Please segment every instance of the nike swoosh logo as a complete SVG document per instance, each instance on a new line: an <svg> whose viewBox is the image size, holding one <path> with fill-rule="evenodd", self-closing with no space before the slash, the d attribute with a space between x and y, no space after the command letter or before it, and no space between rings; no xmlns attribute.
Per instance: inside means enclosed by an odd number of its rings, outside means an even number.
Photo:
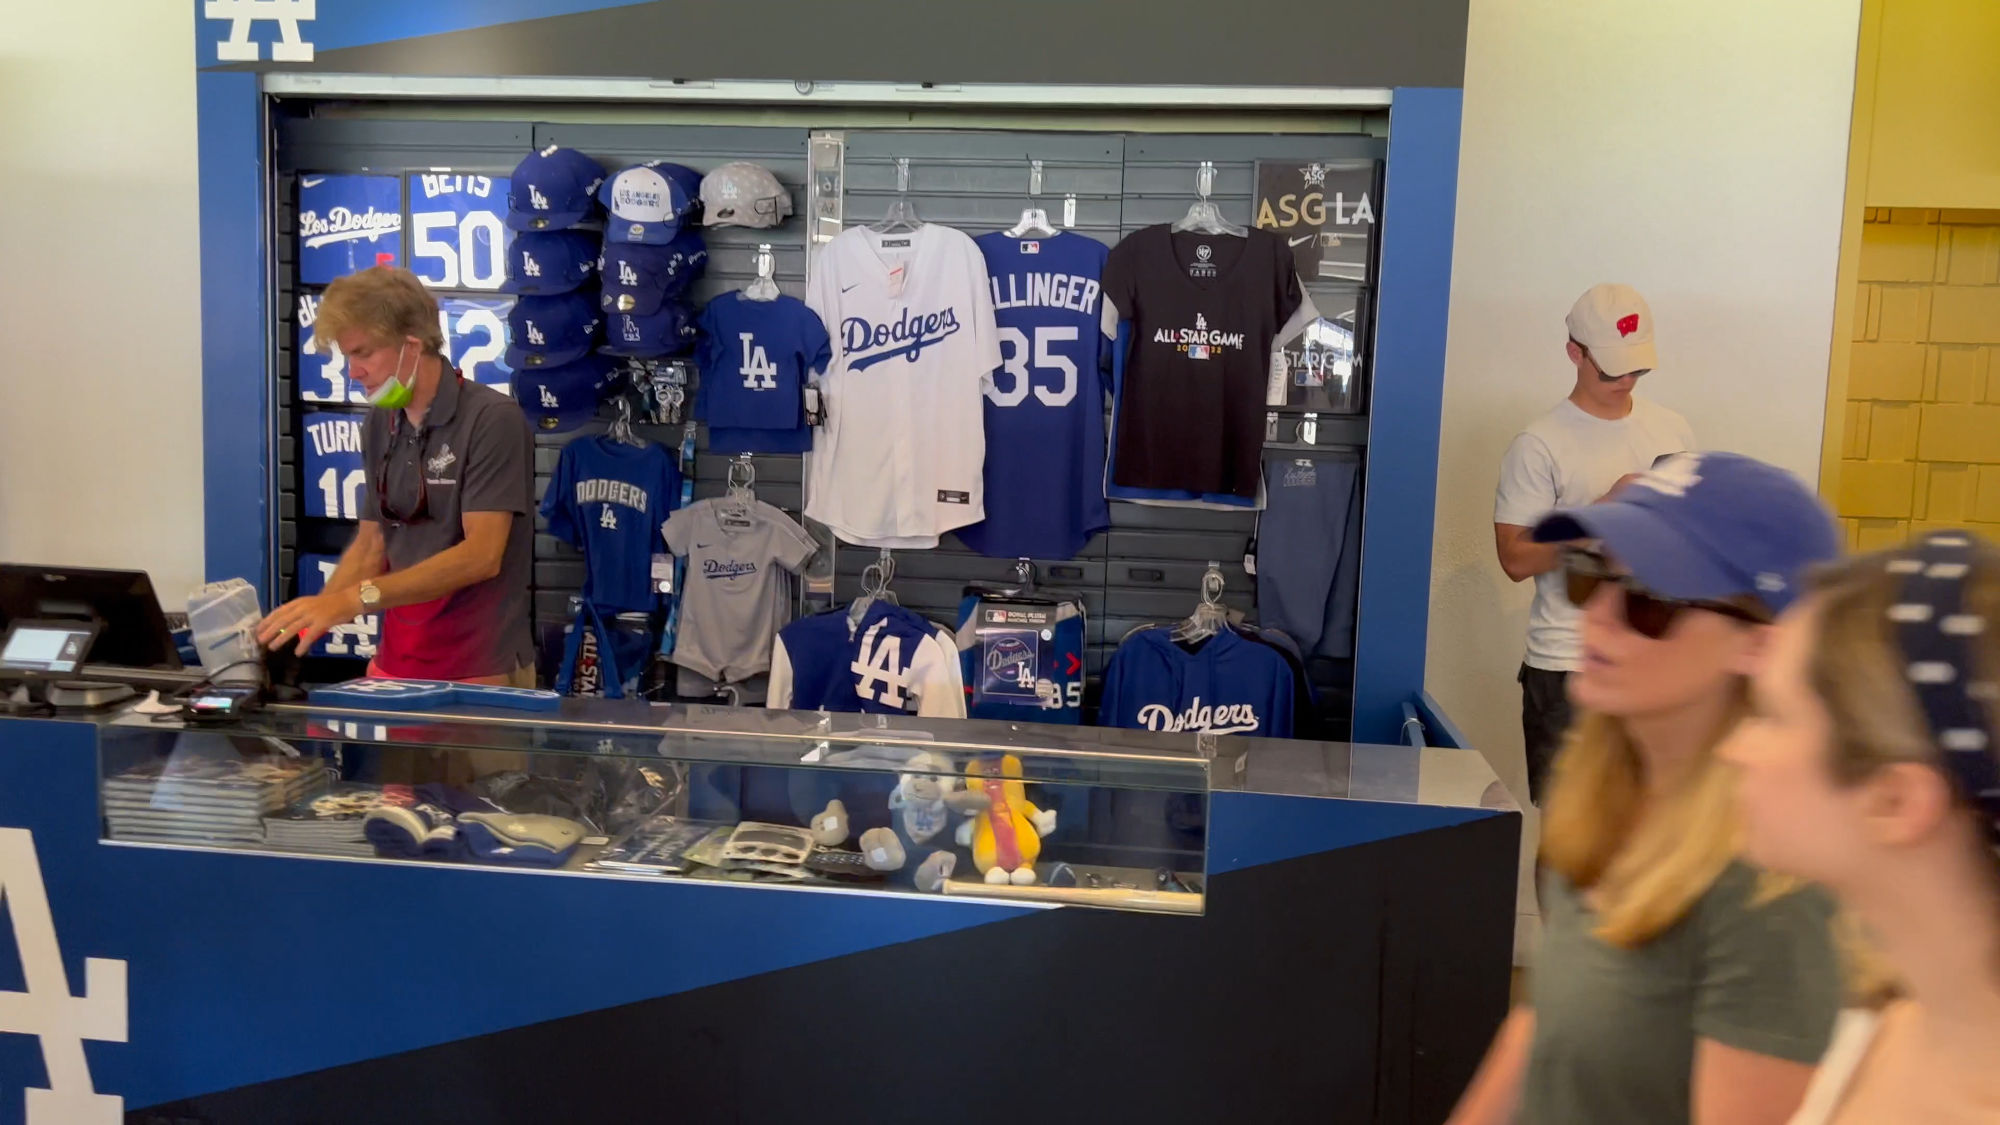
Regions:
<svg viewBox="0 0 2000 1125"><path fill-rule="evenodd" d="M708 544L697 544L699 543L693 545L695 549L707 549L712 545Z"/></svg>
<svg viewBox="0 0 2000 1125"><path fill-rule="evenodd" d="M308 177L301 179L300 183L302 187L309 188L317 187L324 182L325 177Z"/></svg>
<svg viewBox="0 0 2000 1125"><path fill-rule="evenodd" d="M1308 235L1288 240L1289 244L1294 247L1315 239L1318 235Z"/></svg>
<svg viewBox="0 0 2000 1125"><path fill-rule="evenodd" d="M840 292L845 293L857 287L859 283L853 283L842 288Z"/></svg>

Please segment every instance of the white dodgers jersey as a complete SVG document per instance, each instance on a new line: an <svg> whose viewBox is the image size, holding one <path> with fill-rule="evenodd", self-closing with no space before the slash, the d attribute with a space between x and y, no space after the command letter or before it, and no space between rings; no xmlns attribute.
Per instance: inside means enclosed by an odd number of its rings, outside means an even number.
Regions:
<svg viewBox="0 0 2000 1125"><path fill-rule="evenodd" d="M815 259L806 299L832 336L833 360L822 382L826 421L817 431L808 460L806 512L852 544L899 548L934 548L943 532L983 519L984 385L1002 360L984 259L970 236L946 227L927 223L913 231L885 234L858 226L841 233Z"/></svg>
<svg viewBox="0 0 2000 1125"><path fill-rule="evenodd" d="M362 490L367 486L363 461L362 414L336 411L306 412L301 425L303 514L308 517L344 520L360 519Z"/></svg>

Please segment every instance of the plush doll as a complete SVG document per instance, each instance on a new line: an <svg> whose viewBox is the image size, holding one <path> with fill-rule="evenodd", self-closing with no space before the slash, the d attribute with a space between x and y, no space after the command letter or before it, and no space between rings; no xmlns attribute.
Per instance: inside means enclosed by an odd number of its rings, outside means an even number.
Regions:
<svg viewBox="0 0 2000 1125"><path fill-rule="evenodd" d="M970 819L958 829L958 842L971 848L974 865L988 884L1032 885L1036 880L1034 864L1040 853L1040 838L1056 830L1056 810L1040 810L1027 800L1019 757L1010 754L973 761L966 769L968 791L983 794L986 807L973 811Z"/></svg>

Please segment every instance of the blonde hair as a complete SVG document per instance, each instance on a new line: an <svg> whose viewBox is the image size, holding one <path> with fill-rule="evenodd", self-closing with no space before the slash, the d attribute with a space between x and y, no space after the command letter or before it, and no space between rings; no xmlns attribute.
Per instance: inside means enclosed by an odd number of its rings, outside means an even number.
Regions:
<svg viewBox="0 0 2000 1125"><path fill-rule="evenodd" d="M1817 633L1808 665L1808 680L1832 721L1829 769L1838 784L1858 784L1889 764L1918 761L1945 770L1942 754L1903 671L1907 662L1887 614L1905 579L1888 568L1903 552L1892 549L1846 560L1816 572L1814 583ZM1880 1005L1901 990L1894 972L1866 940L1857 922L1845 917L1841 927L1853 989L1862 1001ZM1966 610L2000 622L2000 549L1973 536L1973 564L1964 584ZM2000 673L2000 630L1990 628L1972 641L1975 661L1983 677ZM1991 888L2000 900L2000 858L1993 857ZM2000 754L1990 739L1987 752ZM1993 960L2000 974L2000 949Z"/></svg>
<svg viewBox="0 0 2000 1125"><path fill-rule="evenodd" d="M315 341L334 342L342 334L356 328L376 335L387 341L399 341L409 336L418 339L428 351L443 355L444 343L436 300L412 271L399 267L375 266L341 277L330 284L322 296L313 326Z"/></svg>
<svg viewBox="0 0 2000 1125"><path fill-rule="evenodd" d="M1604 714L1586 713L1577 720L1555 764L1542 827L1542 859L1580 890L1589 890L1599 922L1594 935L1608 944L1631 950L1654 938L1684 917L1738 855L1740 840L1731 773L1713 751L1747 712L1747 684L1738 676L1730 689L1734 695L1717 729L1709 733L1696 766L1671 793L1642 810L1647 788L1644 765L1622 721ZM1758 898L1768 899L1788 888L1765 883Z"/></svg>

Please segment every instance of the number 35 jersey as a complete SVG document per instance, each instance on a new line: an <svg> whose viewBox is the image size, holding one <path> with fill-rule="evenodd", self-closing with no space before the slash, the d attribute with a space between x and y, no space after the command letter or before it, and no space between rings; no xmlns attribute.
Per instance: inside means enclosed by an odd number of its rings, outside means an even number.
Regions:
<svg viewBox="0 0 2000 1125"><path fill-rule="evenodd" d="M1100 359L1106 354L1101 280L1109 248L1092 238L1068 232L1041 239L1019 239L998 231L975 239L987 264L1002 358L985 391L985 520L957 532L968 547L991 557L1074 558L1092 535L1110 525L1103 485L1105 454L1104 398Z"/></svg>

